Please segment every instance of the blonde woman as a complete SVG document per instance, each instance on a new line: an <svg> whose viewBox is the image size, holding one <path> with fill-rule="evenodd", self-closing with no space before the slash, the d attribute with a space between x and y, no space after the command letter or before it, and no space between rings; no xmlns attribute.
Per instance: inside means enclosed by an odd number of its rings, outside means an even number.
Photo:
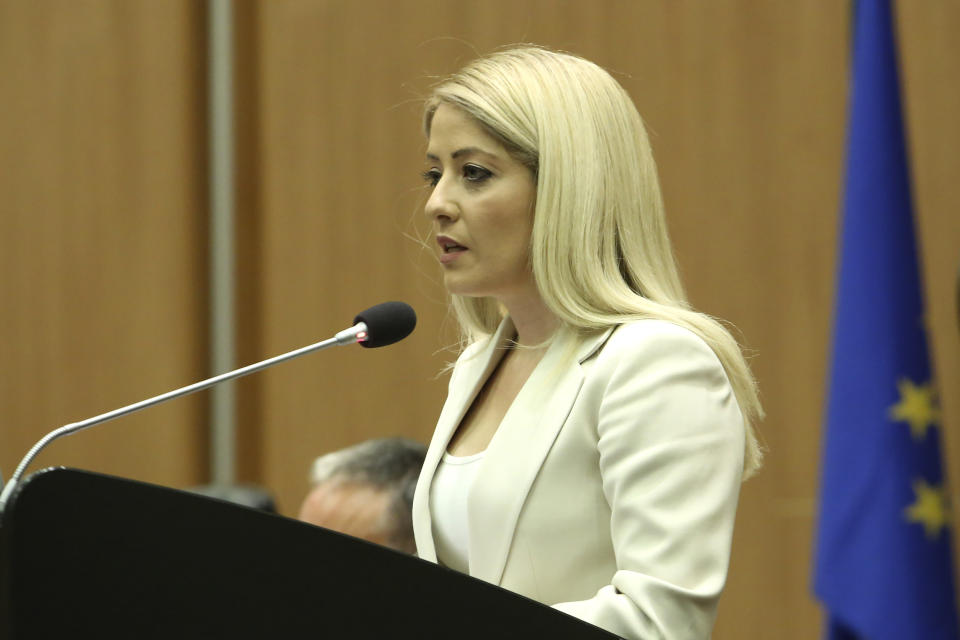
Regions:
<svg viewBox="0 0 960 640"><path fill-rule="evenodd" d="M473 62L435 88L425 110L427 200L424 210L432 225L432 240L466 345L453 370L446 399L418 484L412 511L418 555L528 596L627 638L708 638L726 575L740 482L759 467L761 457L753 425L762 416L754 381L737 344L718 322L691 309L686 301L669 243L654 161L643 123L628 95L607 72L574 55L528 46L495 53Z"/></svg>

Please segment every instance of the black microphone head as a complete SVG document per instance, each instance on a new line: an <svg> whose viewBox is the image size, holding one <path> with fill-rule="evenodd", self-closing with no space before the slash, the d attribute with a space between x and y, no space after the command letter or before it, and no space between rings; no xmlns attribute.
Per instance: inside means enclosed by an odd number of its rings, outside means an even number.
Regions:
<svg viewBox="0 0 960 640"><path fill-rule="evenodd" d="M376 305L358 314L354 319L354 325L361 322L366 324L368 337L360 343L363 347L374 348L392 344L408 336L414 329L416 325L416 314L410 305L397 301L391 301Z"/></svg>

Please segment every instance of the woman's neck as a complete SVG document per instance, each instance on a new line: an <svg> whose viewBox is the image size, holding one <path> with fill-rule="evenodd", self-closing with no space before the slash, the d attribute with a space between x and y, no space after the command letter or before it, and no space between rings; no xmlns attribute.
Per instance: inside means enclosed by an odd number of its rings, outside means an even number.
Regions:
<svg viewBox="0 0 960 640"><path fill-rule="evenodd" d="M517 331L517 344L521 346L536 346L541 345L548 340L559 326L559 322L557 318L548 308L541 298L537 296L526 296L520 300L500 301L506 309Z"/></svg>

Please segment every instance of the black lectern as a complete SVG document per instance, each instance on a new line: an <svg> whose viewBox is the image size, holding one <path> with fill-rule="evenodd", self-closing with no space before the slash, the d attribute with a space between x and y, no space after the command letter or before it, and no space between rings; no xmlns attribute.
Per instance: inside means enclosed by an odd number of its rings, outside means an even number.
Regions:
<svg viewBox="0 0 960 640"><path fill-rule="evenodd" d="M31 475L12 496L0 524L0 638L192 639L297 638L361 639L413 638L474 639L537 638L612 640L611 634L521 596L418 559L347 536L285 518L177 490L78 470L50 469Z"/></svg>

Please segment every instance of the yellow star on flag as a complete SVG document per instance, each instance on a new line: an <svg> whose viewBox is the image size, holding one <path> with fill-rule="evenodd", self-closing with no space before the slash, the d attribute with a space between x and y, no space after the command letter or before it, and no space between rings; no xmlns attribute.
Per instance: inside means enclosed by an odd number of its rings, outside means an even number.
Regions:
<svg viewBox="0 0 960 640"><path fill-rule="evenodd" d="M913 482L913 489L917 500L904 510L904 515L909 522L922 524L929 539L937 539L941 529L948 527L948 510L946 493L943 487L932 486L922 479Z"/></svg>
<svg viewBox="0 0 960 640"><path fill-rule="evenodd" d="M900 394L900 401L890 408L890 419L909 423L912 437L917 440L922 440L925 436L928 429L939 424L940 416L940 411L937 403L936 392L931 382L915 386L909 379L903 378L896 383Z"/></svg>

